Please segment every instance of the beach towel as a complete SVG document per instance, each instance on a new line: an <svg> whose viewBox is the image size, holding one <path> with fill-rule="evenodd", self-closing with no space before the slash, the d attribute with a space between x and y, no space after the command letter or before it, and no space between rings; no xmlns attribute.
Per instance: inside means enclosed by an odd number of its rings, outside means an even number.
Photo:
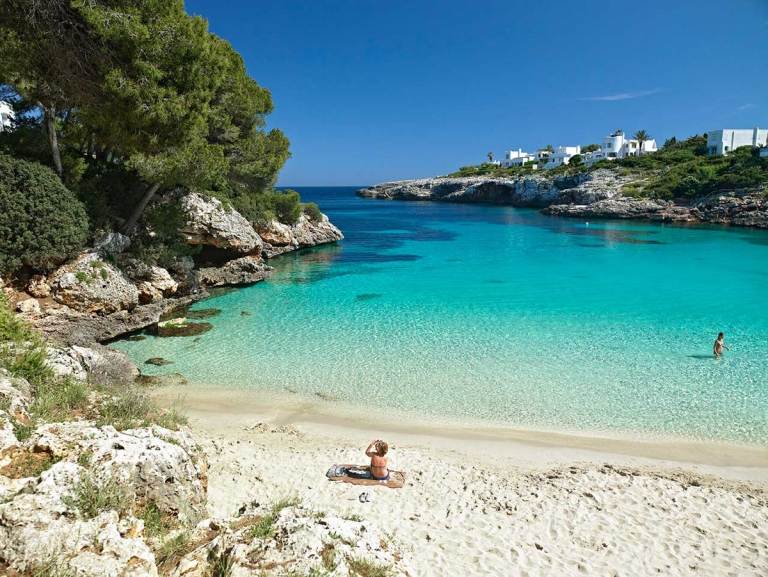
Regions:
<svg viewBox="0 0 768 577"><path fill-rule="evenodd" d="M351 465L347 464L345 465L334 465L327 471L326 475L331 481L349 483L354 485L375 486L382 486L390 488L401 488L404 486L405 476L403 472L397 471L389 471L389 478L386 480L377 480L372 478L361 478L358 476L353 476L349 474L350 469L357 471L370 469L366 466Z"/></svg>

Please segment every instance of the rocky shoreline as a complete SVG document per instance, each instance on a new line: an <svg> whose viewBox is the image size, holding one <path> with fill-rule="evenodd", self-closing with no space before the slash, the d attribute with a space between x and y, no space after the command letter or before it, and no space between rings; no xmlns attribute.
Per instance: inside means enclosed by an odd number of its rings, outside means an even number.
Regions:
<svg viewBox="0 0 768 577"><path fill-rule="evenodd" d="M48 341L58 346L90 346L94 343L101 343L156 325L162 320L208 296L213 288L248 285L264 280L272 272L267 260L287 252L342 240L344 235L323 214L319 220L312 220L303 213L293 226L274 221L255 227L233 208L225 206L218 200L190 192L178 200L185 218L179 233L188 245L199 247L199 257L176 257L167 268L146 264L127 253L132 239L119 233L110 233L99 239L94 246L46 276L35 275L23 282L4 288L9 301L24 318L43 333Z"/></svg>
<svg viewBox="0 0 768 577"><path fill-rule="evenodd" d="M447 177L389 182L358 190L358 196L375 199L469 203L483 203L541 209L544 214L555 216L602 219L633 219L692 224L708 223L768 229L768 197L764 190L739 190L713 195L687 203L631 197L624 194L623 190L630 190L640 181L638 177L623 175L606 168L575 175L551 177L539 174L518 178L478 177L456 178Z"/></svg>

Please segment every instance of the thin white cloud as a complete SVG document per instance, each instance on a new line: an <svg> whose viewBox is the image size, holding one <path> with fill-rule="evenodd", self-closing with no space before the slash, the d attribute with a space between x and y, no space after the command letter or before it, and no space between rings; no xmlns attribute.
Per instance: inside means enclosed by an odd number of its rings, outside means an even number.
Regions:
<svg viewBox="0 0 768 577"><path fill-rule="evenodd" d="M620 101L641 98L656 94L662 91L661 89L654 89L650 90L629 92L625 92L605 95L585 97L579 99L579 100L590 101L609 102L616 101Z"/></svg>
<svg viewBox="0 0 768 577"><path fill-rule="evenodd" d="M742 111L754 108L756 106L752 103L747 103L737 107L738 112L739 111Z"/></svg>

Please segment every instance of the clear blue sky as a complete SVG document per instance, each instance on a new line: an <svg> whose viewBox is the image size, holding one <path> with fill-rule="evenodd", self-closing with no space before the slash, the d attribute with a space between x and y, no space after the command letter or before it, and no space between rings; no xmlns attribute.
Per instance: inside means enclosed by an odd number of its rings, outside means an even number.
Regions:
<svg viewBox="0 0 768 577"><path fill-rule="evenodd" d="M279 178L282 185L362 185L387 180L444 174L463 165L481 162L487 152L522 147L530 151L542 145L598 143L604 134L619 127L631 132L644 128L660 142L672 134L681 137L719 127L768 127L768 0L643 0L639 2L475 0L259 0L187 0L188 11L208 18L211 30L229 40L244 57L250 74L272 92L276 107L268 125L281 128L291 140L292 156Z"/></svg>

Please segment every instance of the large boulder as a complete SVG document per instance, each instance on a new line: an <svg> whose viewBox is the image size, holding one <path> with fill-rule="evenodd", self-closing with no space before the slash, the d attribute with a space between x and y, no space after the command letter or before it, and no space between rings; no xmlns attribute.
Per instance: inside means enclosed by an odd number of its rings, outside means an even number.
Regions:
<svg viewBox="0 0 768 577"><path fill-rule="evenodd" d="M46 363L58 377L67 377L82 381L87 380L95 384L127 385L133 383L140 373L138 369L125 353L96 343L91 343L88 347L76 345L61 347L49 345L46 351L47 356Z"/></svg>
<svg viewBox="0 0 768 577"><path fill-rule="evenodd" d="M129 278L137 284L137 288L139 292L139 303L146 304L159 301L167 297L174 295L179 289L179 284L171 275L169 271L156 265L150 265L142 262L136 259L130 259L124 263L123 269Z"/></svg>
<svg viewBox="0 0 768 577"><path fill-rule="evenodd" d="M109 232L99 237L94 244L94 249L104 255L109 255L113 256L122 253L130 247L131 243L131 238L118 232Z"/></svg>
<svg viewBox="0 0 768 577"><path fill-rule="evenodd" d="M27 484L26 488L0 504L0 559L7 567L23 574L67 574L83 577L157 577L157 572L154 555L141 538L144 523L130 516L121 519L116 510L105 511L90 519L75 517L68 501L86 469L73 462L58 462L42 473L38 482Z"/></svg>
<svg viewBox="0 0 768 577"><path fill-rule="evenodd" d="M86 380L87 376L87 372L81 361L81 357L72 347L64 348L53 346L48 346L46 350L46 363L56 376L63 377L67 377L82 381Z"/></svg>
<svg viewBox="0 0 768 577"><path fill-rule="evenodd" d="M51 292L51 288L46 276L42 275L33 275L27 283L26 291L35 298L46 298L50 296Z"/></svg>
<svg viewBox="0 0 768 577"><path fill-rule="evenodd" d="M190 193L183 196L180 202L186 221L179 233L184 235L186 242L192 245L205 245L240 254L261 253L261 240L249 221L233 208L224 206L220 200L195 193Z"/></svg>
<svg viewBox="0 0 768 577"><path fill-rule="evenodd" d="M272 268L266 265L260 257L247 256L230 261L220 267L206 267L200 268L197 272L198 281L204 285L212 287L251 284L265 279L270 273Z"/></svg>
<svg viewBox="0 0 768 577"><path fill-rule="evenodd" d="M42 310L40 304L36 299L32 298L28 298L17 302L16 307L17 312L23 315L28 316L35 316L40 314Z"/></svg>
<svg viewBox="0 0 768 577"><path fill-rule="evenodd" d="M73 345L69 348L73 355L85 369L90 382L96 384L126 385L133 383L140 373L126 353L92 342L88 347Z"/></svg>
<svg viewBox="0 0 768 577"><path fill-rule="evenodd" d="M263 253L265 257L270 258L289 251L338 241L344 238L340 230L330 222L327 216L323 214L320 220L310 219L306 214L302 214L294 225L287 225L275 220L259 225L258 232L264 242Z"/></svg>
<svg viewBox="0 0 768 577"><path fill-rule="evenodd" d="M110 426L96 427L87 421L72 422L47 424L37 428L29 440L34 452L48 452L54 460L75 460L84 453L90 455L90 471L96 483L101 484L111 480L117 481L124 490L139 503L155 503L159 510L182 520L197 519L206 512L207 464L201 451L187 431L173 431L157 426L119 432Z"/></svg>
<svg viewBox="0 0 768 577"><path fill-rule="evenodd" d="M56 301L80 312L106 314L122 310L132 310L138 303L139 291L123 273L113 265L102 260L97 253L84 253L74 261L59 268L51 277L52 294Z"/></svg>

